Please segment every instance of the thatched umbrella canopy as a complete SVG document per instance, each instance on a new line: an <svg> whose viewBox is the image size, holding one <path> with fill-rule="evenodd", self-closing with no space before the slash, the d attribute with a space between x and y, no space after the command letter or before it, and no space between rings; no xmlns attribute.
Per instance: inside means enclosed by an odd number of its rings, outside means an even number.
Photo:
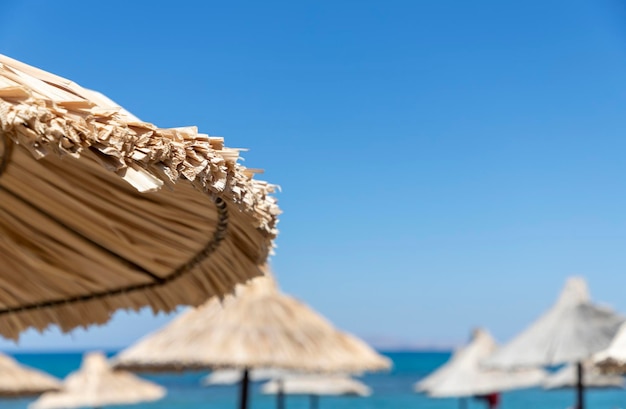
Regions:
<svg viewBox="0 0 626 409"><path fill-rule="evenodd" d="M166 393L165 388L137 377L130 373L123 371L113 371L107 362L106 357L100 353L89 353L84 358L80 369L70 374L65 380L61 391L45 393L36 401L29 405L29 409L65 409L83 407L90 407L94 408L113 405L126 405L158 400L164 397Z"/></svg>
<svg viewBox="0 0 626 409"><path fill-rule="evenodd" d="M583 409L583 362L597 352L608 347L624 318L606 307L596 305L591 302L586 283L582 278L570 278L555 305L520 334L499 350L486 361L486 365L501 367L530 367L556 365L567 363L577 363L578 376L577 409Z"/></svg>
<svg viewBox="0 0 626 409"><path fill-rule="evenodd" d="M616 335L607 348L593 355L593 361L597 367L599 367L604 373L625 374L626 372L626 323L623 323Z"/></svg>
<svg viewBox="0 0 626 409"><path fill-rule="evenodd" d="M246 406L247 398L248 369L257 368L277 368L297 371L350 373L355 372L381 370L390 368L390 361L377 353L365 343L357 338L334 328L328 321L299 301L279 292L273 278L266 276L254 280L246 286L238 287L236 297L229 297L221 304L219 300L213 299L200 307L182 314L161 330L147 336L120 353L113 361L117 367L140 371L178 371L188 369L227 368L238 368L244 370L244 378L242 382L242 407Z"/></svg>
<svg viewBox="0 0 626 409"><path fill-rule="evenodd" d="M298 395L318 395L339 396L343 395L366 396L372 395L370 388L361 382L348 376L342 375L304 374L299 375L292 375L276 380L269 381L262 386L262 392L266 394L277 394L281 389L285 394Z"/></svg>
<svg viewBox="0 0 626 409"><path fill-rule="evenodd" d="M199 305L210 297L231 292L236 284L261 274L260 268L272 247L279 210L272 195L273 186L252 178L254 171L238 165L239 151L225 147L222 139L199 133L195 127L164 129L140 120L99 93L83 88L68 80L0 55L0 334L13 339L29 326L41 330L53 322L66 331L78 326L106 322L115 309L150 307L155 311L170 311L180 304Z"/></svg>
<svg viewBox="0 0 626 409"><path fill-rule="evenodd" d="M451 397L465 398L474 396L501 392L507 390L531 387L539 385L546 375L544 371L539 369L505 370L482 367L481 362L495 352L498 347L495 341L489 333L482 329L477 329L473 333L469 343L455 352L448 362L414 386L416 391L425 393L429 396L438 398Z"/></svg>
<svg viewBox="0 0 626 409"><path fill-rule="evenodd" d="M605 389L608 388L624 388L624 380L621 376L604 374L590 361L583 362L584 369L583 384L585 388ZM569 364L547 377L544 381L542 385L544 389L556 389L573 388L577 387L577 365Z"/></svg>
<svg viewBox="0 0 626 409"><path fill-rule="evenodd" d="M314 409L318 407L318 398L323 395L334 396L360 396L364 397L372 394L370 388L361 382L344 375L329 375L310 374L306 375L294 375L285 377L268 382L262 386L262 393L268 394L308 395L310 398L310 408Z"/></svg>
<svg viewBox="0 0 626 409"><path fill-rule="evenodd" d="M237 369L219 369L213 371L202 379L201 384L205 386L226 385L231 385L239 383L242 381L244 375L243 370ZM249 376L249 380L255 382L268 380L284 376L289 372L280 369L264 368L259 368L257 369L250 370Z"/></svg>
<svg viewBox="0 0 626 409"><path fill-rule="evenodd" d="M45 392L57 390L61 388L61 382L56 378L46 373L20 364L13 358L0 353L0 397L18 397L38 395Z"/></svg>
<svg viewBox="0 0 626 409"><path fill-rule="evenodd" d="M336 329L325 319L300 301L278 291L274 279L266 276L252 280L248 285L239 287L235 297L228 297L223 303L215 298L198 308L185 312L157 332L148 335L116 356L114 362L116 367L140 371L178 371L191 369L224 368L275 368L315 372L354 372L383 370L390 368L390 362L356 337Z"/></svg>

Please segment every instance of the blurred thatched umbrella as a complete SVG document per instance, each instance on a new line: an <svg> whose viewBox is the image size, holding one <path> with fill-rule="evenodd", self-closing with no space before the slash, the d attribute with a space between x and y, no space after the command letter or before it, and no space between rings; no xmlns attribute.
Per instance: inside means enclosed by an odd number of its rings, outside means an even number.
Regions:
<svg viewBox="0 0 626 409"><path fill-rule="evenodd" d="M123 371L112 371L104 355L100 353L89 353L84 358L80 369L68 375L63 384L61 391L46 393L30 405L28 409L65 409L83 407L98 407L114 405L126 405L158 400L165 396L166 392L165 388L137 377L130 373Z"/></svg>
<svg viewBox="0 0 626 409"><path fill-rule="evenodd" d="M46 373L20 364L13 358L0 353L0 397L17 397L37 395L46 392L60 389L61 383L58 379Z"/></svg>
<svg viewBox="0 0 626 409"><path fill-rule="evenodd" d="M371 393L371 389L361 382L347 376L337 375L328 375L311 374L307 375L292 375L273 380L267 383L262 386L262 392L266 394L275 394L308 395L310 398L310 405L311 409L316 409L318 406L318 398L322 395L338 396L342 395L363 396L369 396Z"/></svg>
<svg viewBox="0 0 626 409"><path fill-rule="evenodd" d="M249 370L255 368L277 368L298 371L321 372L342 372L347 373L388 369L391 363L357 338L334 328L329 322L305 305L293 298L279 292L272 277L266 276L254 280L246 286L237 287L236 297L228 297L222 305L217 299L212 299L201 307L184 313L162 329L147 336L119 354L113 361L117 367L140 371L178 371L188 369L227 368L238 368L244 371L241 395L241 407L246 408Z"/></svg>
<svg viewBox="0 0 626 409"><path fill-rule="evenodd" d="M239 383L242 381L244 374L242 369L219 369L212 372L201 380L202 385L208 386L223 385L231 385ZM256 381L265 381L286 375L288 372L280 369L264 368L254 369L249 371L249 381L255 382Z"/></svg>
<svg viewBox="0 0 626 409"><path fill-rule="evenodd" d="M545 371L538 369L504 370L486 368L481 366L481 362L495 352L498 347L495 341L489 333L482 329L477 329L473 333L469 344L455 352L448 362L430 375L415 385L415 391L427 393L428 396L441 398L448 397L458 397L463 399L469 397L501 392L507 390L537 386L546 376Z"/></svg>
<svg viewBox="0 0 626 409"><path fill-rule="evenodd" d="M601 373L599 369L589 361L583 363L584 369L583 384L585 388L593 388L597 389L610 388L623 388L624 384L624 379L618 375L610 375ZM544 389L554 389L573 388L577 387L578 382L577 377L577 365L570 364L565 366L558 371L552 374L545 379L542 385Z"/></svg>
<svg viewBox="0 0 626 409"><path fill-rule="evenodd" d="M236 284L258 275L272 245L279 211L271 194L273 186L252 178L254 172L238 164L239 150L224 147L223 139L198 133L195 127L164 129L138 119L99 93L85 89L68 80L0 55L0 334L14 339L27 327L42 329L54 322L64 330L93 323L105 323L116 309L150 307L155 311L170 311L180 304L199 305L211 296L231 292Z"/></svg>
<svg viewBox="0 0 626 409"><path fill-rule="evenodd" d="M577 409L584 409L583 391L584 391L582 362L589 358L595 353L608 347L624 318L607 308L595 305L591 302L585 281L581 278L570 278L555 305L520 334L500 349L484 363L488 365L507 368L547 366L571 363L577 364Z"/></svg>
<svg viewBox="0 0 626 409"><path fill-rule="evenodd" d="M626 322L620 328L608 347L593 355L593 363L605 373L620 374L626 373Z"/></svg>

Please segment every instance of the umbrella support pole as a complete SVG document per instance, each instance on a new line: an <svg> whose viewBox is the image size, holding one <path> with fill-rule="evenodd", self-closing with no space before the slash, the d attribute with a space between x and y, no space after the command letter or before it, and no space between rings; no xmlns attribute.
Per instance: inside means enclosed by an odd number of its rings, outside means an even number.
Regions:
<svg viewBox="0 0 626 409"><path fill-rule="evenodd" d="M463 398L465 397L459 399L459 408L462 409L467 409L468 405L467 404L467 398Z"/></svg>
<svg viewBox="0 0 626 409"><path fill-rule="evenodd" d="M277 401L277 409L285 409L285 401L284 386L284 382L282 378L278 378L280 379L277 379L278 384Z"/></svg>
<svg viewBox="0 0 626 409"><path fill-rule="evenodd" d="M312 395L314 394L310 395L310 409L318 409L319 405L319 397L316 395Z"/></svg>
<svg viewBox="0 0 626 409"><path fill-rule="evenodd" d="M584 371L582 362L577 362L577 376L576 399L576 409L584 409L584 385L583 381L584 375Z"/></svg>
<svg viewBox="0 0 626 409"><path fill-rule="evenodd" d="M247 409L248 405L249 380L249 372L248 368L245 368L243 374L242 381L241 379L240 399L240 403L239 408L242 409Z"/></svg>

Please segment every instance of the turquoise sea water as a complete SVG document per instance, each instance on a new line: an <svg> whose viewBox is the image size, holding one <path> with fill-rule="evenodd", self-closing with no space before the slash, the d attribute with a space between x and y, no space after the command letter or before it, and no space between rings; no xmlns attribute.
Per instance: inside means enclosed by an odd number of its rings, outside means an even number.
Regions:
<svg viewBox="0 0 626 409"><path fill-rule="evenodd" d="M446 361L449 357L449 353L397 352L398 353L384 353L394 361L394 369L388 373L366 375L361 379L373 389L373 395L366 398L342 397L321 397L319 409L385 409L398 408L455 409L459 407L458 399L431 399L412 392L412 385ZM136 409L225 409L236 408L238 390L235 386L201 387L199 381L207 372L197 372L178 375L153 375L144 377L165 386L168 390L168 395L162 401L131 406ZM563 409L571 407L575 395L572 390L546 391L538 389L531 389L504 393L501 409ZM14 354L20 362L45 371L62 378L79 366L82 354L78 353ZM587 409L605 409L626 408L626 390L600 390L587 393ZM258 384L253 384L250 408L259 409L269 409L276 407L274 397L260 394ZM0 408L24 409L33 399L17 399L0 402ZM307 398L288 396L286 406L290 409L304 409L309 407ZM470 401L468 407L477 409L485 407L479 402Z"/></svg>

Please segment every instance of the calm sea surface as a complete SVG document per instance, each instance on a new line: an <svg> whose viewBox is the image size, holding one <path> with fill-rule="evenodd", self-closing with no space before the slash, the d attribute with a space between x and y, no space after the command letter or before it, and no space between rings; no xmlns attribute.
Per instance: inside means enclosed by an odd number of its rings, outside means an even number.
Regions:
<svg viewBox="0 0 626 409"><path fill-rule="evenodd" d="M394 368L390 373L366 375L361 379L373 389L373 395L366 398L342 397L321 397L319 409L375 409L398 408L453 409L460 407L456 399L430 399L412 392L412 385L446 361L450 357L448 353L408 353L384 353L394 361ZM128 407L139 409L219 409L236 408L238 388L229 386L209 387L201 387L199 381L206 373L195 372L178 375L162 375L145 377L168 388L168 395L161 401ZM510 392L503 394L502 409L563 409L571 407L575 395L572 390L552 391L544 391L537 389ZM81 353L14 354L20 362L45 371L62 378L79 366L81 359ZM587 395L587 409L605 409L626 408L626 390L621 390L589 391ZM258 384L254 384L250 408L259 409L275 408L275 401L273 397L260 394ZM304 409L309 407L307 397L288 397L287 398L287 409ZM27 399L1 401L0 408L23 409L33 400ZM469 401L468 408L483 408L482 403Z"/></svg>

